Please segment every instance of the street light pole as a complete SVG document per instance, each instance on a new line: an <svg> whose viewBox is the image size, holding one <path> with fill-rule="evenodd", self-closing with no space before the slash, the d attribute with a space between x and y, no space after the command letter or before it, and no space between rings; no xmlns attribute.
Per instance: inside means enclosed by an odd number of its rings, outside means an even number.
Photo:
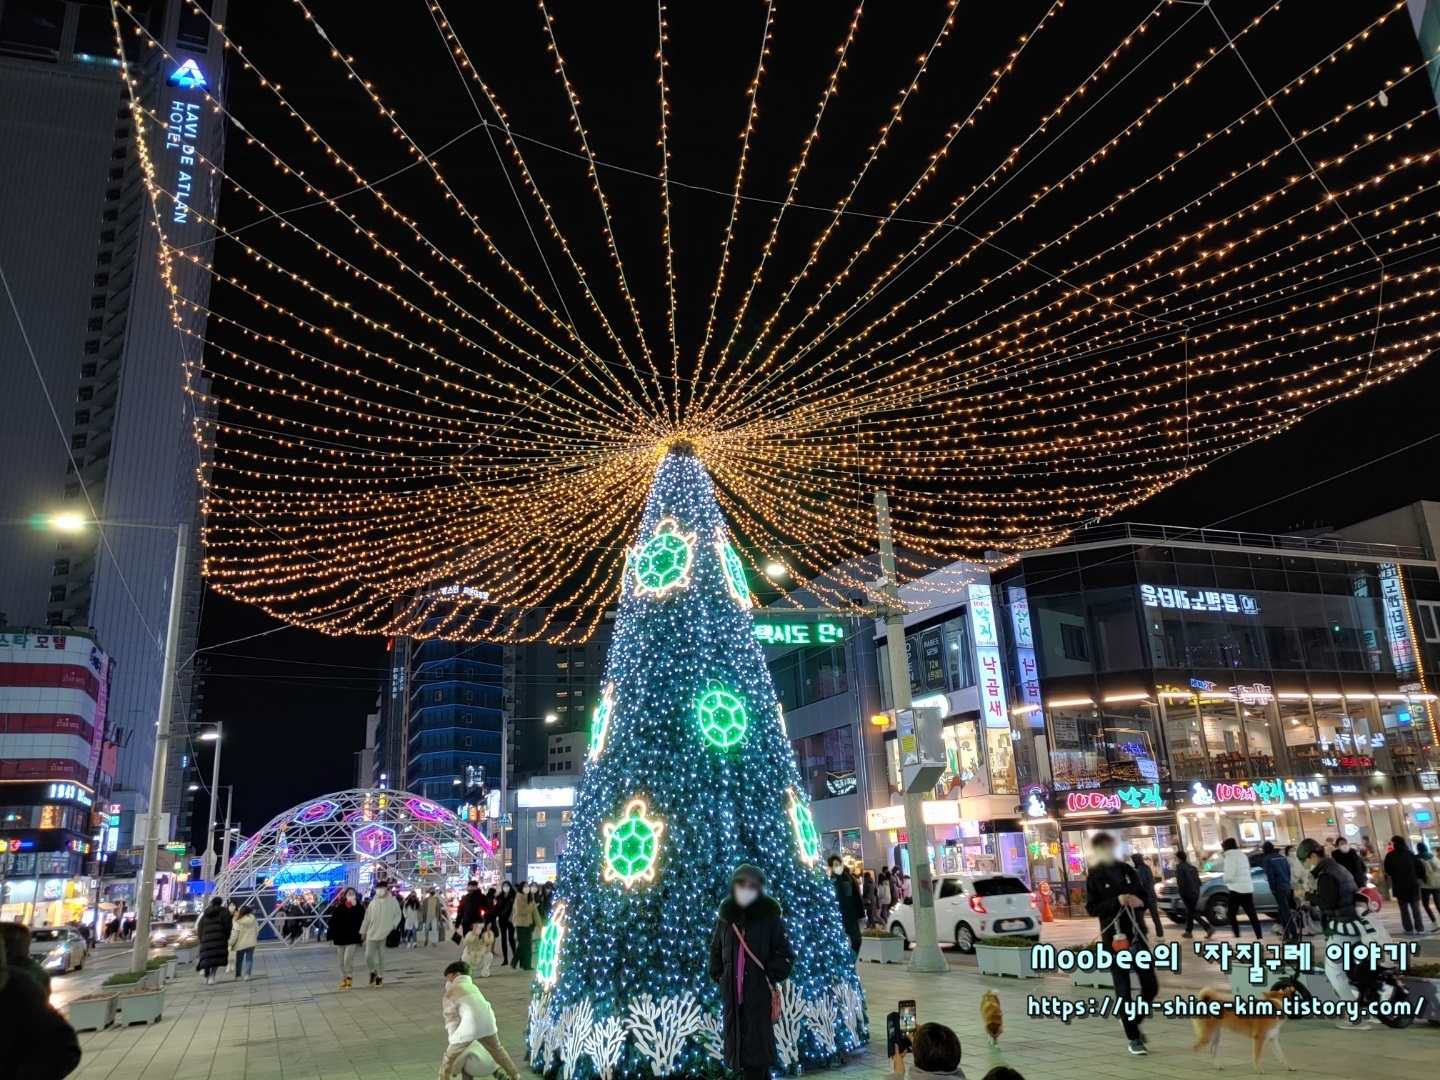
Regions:
<svg viewBox="0 0 1440 1080"><path fill-rule="evenodd" d="M158 855L160 811L164 798L165 774L167 767L173 697L175 693L177 657L187 551L187 524L182 522L175 526L176 543L155 744L141 871L137 884L137 914L131 970L137 974L144 971L148 956Z"/></svg>
<svg viewBox="0 0 1440 1080"><path fill-rule="evenodd" d="M214 837L217 817L221 752L223 741L223 723L216 722L213 740L215 748L212 770L212 782L210 786L209 813L207 833L207 847L202 856L202 877L207 895L216 877Z"/></svg>
<svg viewBox="0 0 1440 1080"><path fill-rule="evenodd" d="M222 853L219 868L228 868L231 848L231 814L233 798L233 785L226 785L227 798L224 822L224 831L222 841Z"/></svg>
<svg viewBox="0 0 1440 1080"><path fill-rule="evenodd" d="M918 972L948 972L948 965L938 945L932 876L928 848L928 829L923 820L922 792L905 790L903 794L908 851L912 878L912 910L915 925L916 945L910 960L910 970ZM892 699L898 722L900 712L912 707L909 668L905 644L904 611L900 601L887 495L883 489L875 491L874 502L878 528L880 564L879 594L885 623Z"/></svg>

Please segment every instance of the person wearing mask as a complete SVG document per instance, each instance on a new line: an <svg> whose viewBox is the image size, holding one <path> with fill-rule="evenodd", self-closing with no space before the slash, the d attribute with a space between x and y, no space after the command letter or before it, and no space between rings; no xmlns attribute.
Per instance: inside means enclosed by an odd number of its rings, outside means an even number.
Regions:
<svg viewBox="0 0 1440 1080"><path fill-rule="evenodd" d="M909 1080L929 1080L946 1077L964 1079L965 1075L961 1068L962 1048L959 1036L949 1027L936 1023L918 1025L910 1039L910 1051L914 1061L908 1071ZM904 1063L907 1051L897 1049L892 1060L893 1069L892 1080L905 1080L907 1073Z"/></svg>
<svg viewBox="0 0 1440 1080"><path fill-rule="evenodd" d="M463 961L456 961L444 969L446 988L442 1002L442 1016L448 1038L447 1048L440 1067L439 1080L452 1080L454 1076L489 1077L498 1069L512 1080L519 1077L519 1071L498 1037L498 1028L493 1009L471 979L471 968Z"/></svg>
<svg viewBox="0 0 1440 1080"><path fill-rule="evenodd" d="M1244 909L1258 941L1263 936L1254 900L1254 885L1248 856L1238 848L1237 840L1228 836L1222 843L1222 856L1221 869L1229 900L1230 926L1235 937L1240 937L1239 912Z"/></svg>
<svg viewBox="0 0 1440 1080"><path fill-rule="evenodd" d="M456 924L462 936L467 933L471 926L482 918L484 909L484 898L479 889L477 881L472 880L467 883L467 890L460 902L456 920Z"/></svg>
<svg viewBox="0 0 1440 1080"><path fill-rule="evenodd" d="M510 967L531 971L531 946L533 933L539 921L535 894L536 890L534 884L527 881L514 898L510 919L516 934L516 943L513 958Z"/></svg>
<svg viewBox="0 0 1440 1080"><path fill-rule="evenodd" d="M502 883L495 905L494 916L502 952L502 966L511 966L511 955L517 953L517 940L515 928L512 918L517 895L514 886L507 880Z"/></svg>
<svg viewBox="0 0 1440 1080"><path fill-rule="evenodd" d="M858 954L861 942L860 921L863 912L859 892L853 876L845 866L841 856L836 854L829 857L827 864L834 886L843 926L854 951Z"/></svg>
<svg viewBox="0 0 1440 1080"><path fill-rule="evenodd" d="M353 960L356 948L362 942L361 931L365 910L354 887L346 887L329 911L327 937L336 948L342 977L339 989L349 989L353 984Z"/></svg>
<svg viewBox="0 0 1440 1080"><path fill-rule="evenodd" d="M437 947L443 938L445 922L445 911L443 903L433 885L428 888L425 898L421 903L421 925L423 929L423 944L428 947L432 946Z"/></svg>
<svg viewBox="0 0 1440 1080"><path fill-rule="evenodd" d="M490 923L487 921L475 923L462 939L462 958L470 967L472 976L478 978L490 978L495 935Z"/></svg>
<svg viewBox="0 0 1440 1080"><path fill-rule="evenodd" d="M862 872L860 881L862 905L867 927L877 926L876 886L873 872L866 870Z"/></svg>
<svg viewBox="0 0 1440 1080"><path fill-rule="evenodd" d="M1144 919L1145 903L1139 878L1134 867L1117 858L1115 837L1101 830L1092 837L1092 863L1086 878L1087 912L1099 920L1101 939L1107 951L1133 953L1148 949ZM1126 1008L1132 1004L1131 969L1116 963L1110 970L1130 1054L1140 1056L1148 1053L1140 1019ZM1151 1003L1158 992L1158 982L1153 968L1148 964L1135 970L1143 1000Z"/></svg>
<svg viewBox="0 0 1440 1080"><path fill-rule="evenodd" d="M401 923L403 916L398 902L391 894L387 883L382 881L377 884L373 898L365 910L360 930L369 977L370 985L377 988L383 986L384 968L384 955L386 939Z"/></svg>
<svg viewBox="0 0 1440 1080"><path fill-rule="evenodd" d="M1320 914L1322 933L1325 939L1324 968L1326 976L1339 1000L1352 1001L1358 999L1358 992L1351 983L1345 965L1340 958L1346 945L1353 946L1362 943L1365 927L1356 914L1355 900L1358 889L1353 873L1335 859L1326 857L1324 848L1315 840L1306 838L1298 845L1296 854L1311 875L1316 906ZM1341 1018L1334 1026L1343 1030L1368 1030L1376 1025L1370 1018L1361 1018L1356 1024ZM1335 958L1331 956L1331 945L1340 947Z"/></svg>
<svg viewBox="0 0 1440 1080"><path fill-rule="evenodd" d="M1350 872L1356 884L1357 889L1365 888L1369 881L1369 877L1362 855L1351 846L1344 836L1337 838L1333 851L1333 859L1336 863Z"/></svg>
<svg viewBox="0 0 1440 1080"><path fill-rule="evenodd" d="M207 985L214 984L217 971L228 966L228 951L233 922L231 915L221 898L214 896L197 923L196 929L198 949L197 968Z"/></svg>
<svg viewBox="0 0 1440 1080"><path fill-rule="evenodd" d="M1316 932L1310 915L1311 900L1310 896L1313 884L1309 871L1299 859L1294 845L1287 845L1283 851L1290 869L1291 881L1291 902L1298 932L1303 936L1310 936Z"/></svg>
<svg viewBox="0 0 1440 1080"><path fill-rule="evenodd" d="M406 897L402 909L404 932L404 937L407 947L412 948L418 947L418 935L421 922L421 905L418 897L413 890Z"/></svg>
<svg viewBox="0 0 1440 1080"><path fill-rule="evenodd" d="M1215 929L1197 909L1200 897L1201 883L1198 870L1189 860L1187 853L1177 849L1175 874L1178 894L1185 908L1186 916L1185 928L1181 936L1185 938L1193 938L1193 926L1198 922L1205 931L1207 939L1214 936Z"/></svg>
<svg viewBox="0 0 1440 1080"><path fill-rule="evenodd" d="M1285 942L1292 942L1299 938L1290 902L1291 892L1291 879L1289 862L1270 840L1262 844L1261 866L1277 907L1277 929Z"/></svg>
<svg viewBox="0 0 1440 1080"><path fill-rule="evenodd" d="M1392 893L1400 909L1403 931L1408 934L1420 934L1425 932L1421 913L1419 876L1423 869L1404 837L1397 835L1392 838L1391 850L1386 853L1383 862L1383 870L1390 883Z"/></svg>
<svg viewBox="0 0 1440 1080"><path fill-rule="evenodd" d="M732 873L731 894L721 904L712 936L708 974L719 985L722 1008L723 1060L728 1067L746 1080L766 1080L779 1064L771 1015L772 992L790 976L794 961L780 904L762 892L766 880L762 871L751 864L742 864Z"/></svg>
<svg viewBox="0 0 1440 1080"><path fill-rule="evenodd" d="M1417 871L1418 882L1425 913L1431 918L1432 932L1440 929L1440 917L1436 917L1440 909L1440 861L1426 844L1422 842L1417 844L1415 851L1418 860ZM1436 909L1432 909L1432 901Z"/></svg>
<svg viewBox="0 0 1440 1080"><path fill-rule="evenodd" d="M1158 908L1158 900L1155 889L1155 879L1154 874L1145 855L1136 852L1132 857L1132 862L1141 885L1141 897L1153 921L1157 937L1164 937L1164 931Z"/></svg>
<svg viewBox="0 0 1440 1080"><path fill-rule="evenodd" d="M908 879L900 866L896 865L892 869L892 886L894 893L893 905L900 905L908 895L907 883Z"/></svg>
<svg viewBox="0 0 1440 1080"><path fill-rule="evenodd" d="M77 1035L65 1018L50 1005L47 994L16 960L29 959L28 954L11 958L4 939L0 939L0 1013L8 1033L5 1052L0 1054L0 1080L63 1080L79 1067L82 1055Z"/></svg>
<svg viewBox="0 0 1440 1080"><path fill-rule="evenodd" d="M234 954L235 962L234 967L237 980L249 981L253 967L254 952L258 943L259 923L248 905L239 907L228 942L229 951Z"/></svg>

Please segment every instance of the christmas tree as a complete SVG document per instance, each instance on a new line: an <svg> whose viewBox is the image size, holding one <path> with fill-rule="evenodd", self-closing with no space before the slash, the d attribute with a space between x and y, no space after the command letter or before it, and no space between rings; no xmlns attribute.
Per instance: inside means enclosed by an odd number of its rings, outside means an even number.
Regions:
<svg viewBox="0 0 1440 1080"><path fill-rule="evenodd" d="M676 448L658 467L635 546L629 552L603 696L592 722L590 756L558 874L557 903L539 941L527 1036L531 1064L564 1077L645 1077L722 1072L719 994L706 972L713 926L734 866L749 861L767 873L769 891L782 905L796 959L792 976L782 985L783 1011L775 1026L779 1059L788 1069L858 1049L868 1038L864 1001L832 886L820 863L819 841L762 649L755 639L749 589L705 468L685 448Z"/></svg>

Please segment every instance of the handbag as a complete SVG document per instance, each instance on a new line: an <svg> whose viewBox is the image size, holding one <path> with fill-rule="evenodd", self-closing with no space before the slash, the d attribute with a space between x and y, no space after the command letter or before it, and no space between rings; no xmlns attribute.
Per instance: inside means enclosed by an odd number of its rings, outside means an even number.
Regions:
<svg viewBox="0 0 1440 1080"><path fill-rule="evenodd" d="M452 934L451 939L453 944L460 945L462 942L462 936L459 930L457 928Z"/></svg>
<svg viewBox="0 0 1440 1080"><path fill-rule="evenodd" d="M771 1023L778 1021L782 1010L781 995L779 989L773 984L765 973L764 966L750 949L743 934L737 926L731 924L734 931L744 951L750 959L762 973L771 992Z"/></svg>

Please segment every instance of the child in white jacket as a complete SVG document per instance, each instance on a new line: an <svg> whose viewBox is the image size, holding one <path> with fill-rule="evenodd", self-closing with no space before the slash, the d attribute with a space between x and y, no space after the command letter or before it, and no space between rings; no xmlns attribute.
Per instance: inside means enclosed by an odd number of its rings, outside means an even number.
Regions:
<svg viewBox="0 0 1440 1080"><path fill-rule="evenodd" d="M498 1028L492 1007L471 980L469 964L458 960L445 968L447 986L442 1005L442 1015L450 1039L439 1073L439 1080L449 1080L458 1075L488 1075L493 1068L489 1062L482 1062L480 1072L465 1069L466 1058L473 1053L482 1056L473 1047L477 1040L497 1066L512 1080L518 1080L519 1072L498 1037Z"/></svg>
<svg viewBox="0 0 1440 1080"><path fill-rule="evenodd" d="M494 933L487 924L476 922L463 938L462 959L469 964L475 978L491 978L491 966L493 957Z"/></svg>

